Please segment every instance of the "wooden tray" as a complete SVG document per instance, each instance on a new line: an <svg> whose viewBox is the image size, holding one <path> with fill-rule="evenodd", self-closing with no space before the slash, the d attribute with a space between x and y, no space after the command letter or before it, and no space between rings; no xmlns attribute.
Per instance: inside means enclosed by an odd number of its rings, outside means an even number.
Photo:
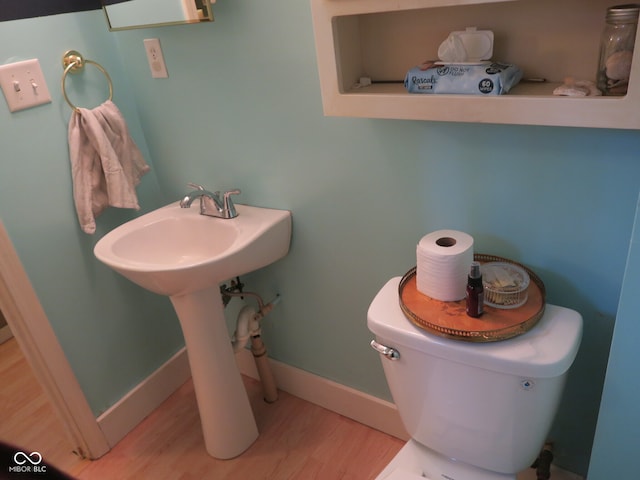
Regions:
<svg viewBox="0 0 640 480"><path fill-rule="evenodd" d="M530 277L527 302L520 307L513 309L499 309L485 305L483 315L477 319L466 315L466 303L464 299L456 302L445 302L434 299L418 291L416 283L416 266L405 274L399 285L400 306L405 315L417 326L436 335L458 340L473 342L489 342L505 340L529 331L542 317L545 307L545 286L536 274L523 265L501 257L483 254L474 254L474 260L481 263L492 262L507 262L518 266L526 270Z"/></svg>

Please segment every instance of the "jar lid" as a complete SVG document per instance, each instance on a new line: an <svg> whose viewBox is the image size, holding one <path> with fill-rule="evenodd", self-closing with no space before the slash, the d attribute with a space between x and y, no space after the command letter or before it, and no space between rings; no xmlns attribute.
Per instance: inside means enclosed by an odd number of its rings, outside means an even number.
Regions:
<svg viewBox="0 0 640 480"><path fill-rule="evenodd" d="M606 21L611 22L618 23L633 22L637 22L640 9L640 4L624 4L607 8Z"/></svg>

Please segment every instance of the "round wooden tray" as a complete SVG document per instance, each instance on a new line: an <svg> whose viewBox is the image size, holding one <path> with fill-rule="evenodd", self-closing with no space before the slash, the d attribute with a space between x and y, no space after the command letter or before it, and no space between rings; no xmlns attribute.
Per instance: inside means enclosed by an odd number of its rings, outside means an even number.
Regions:
<svg viewBox="0 0 640 480"><path fill-rule="evenodd" d="M418 291L416 283L416 266L405 274L399 285L400 306L405 315L417 326L436 335L458 340L473 342L489 342L505 340L529 331L543 316L545 305L545 286L537 275L526 267L516 262L496 256L483 254L474 254L474 260L481 263L492 262L507 262L518 266L526 270L530 277L527 302L520 307L513 309L499 309L485 305L483 315L476 319L466 315L466 301L446 302L434 299Z"/></svg>

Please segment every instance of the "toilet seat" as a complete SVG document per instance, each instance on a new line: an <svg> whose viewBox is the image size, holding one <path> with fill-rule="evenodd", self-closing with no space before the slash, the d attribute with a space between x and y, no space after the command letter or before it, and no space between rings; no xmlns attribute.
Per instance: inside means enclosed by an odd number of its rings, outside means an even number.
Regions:
<svg viewBox="0 0 640 480"><path fill-rule="evenodd" d="M390 475L386 476L384 480L425 480L425 476L413 473L401 468L392 471ZM426 479L429 480L431 479Z"/></svg>
<svg viewBox="0 0 640 480"><path fill-rule="evenodd" d="M440 480L444 479L459 480L517 480L515 475L503 474L482 469L448 458L428 448L411 438L375 480Z"/></svg>

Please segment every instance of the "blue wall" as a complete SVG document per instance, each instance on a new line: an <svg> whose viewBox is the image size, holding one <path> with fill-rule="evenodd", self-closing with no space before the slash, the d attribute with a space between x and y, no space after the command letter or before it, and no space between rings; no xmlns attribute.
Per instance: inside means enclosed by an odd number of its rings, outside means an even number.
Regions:
<svg viewBox="0 0 640 480"><path fill-rule="evenodd" d="M637 455L639 450L638 431L640 424L640 378L637 374L636 370L640 356L638 352L638 339L640 335L640 298L637 294L640 290L640 217L640 198L639 200L634 230L613 338L600 413L589 471L589 478L597 480L631 478L637 477Z"/></svg>
<svg viewBox="0 0 640 480"><path fill-rule="evenodd" d="M189 180L217 189L241 187L241 202L292 210L294 218L293 247L287 259L245 278L248 288L269 297L279 291L284 300L264 324L264 335L272 358L383 398L390 399L378 357L369 347L365 318L369 301L390 277L403 274L415 264L415 244L425 233L442 228L457 228L475 236L476 251L501 255L523 262L535 270L547 285L548 301L576 309L585 317L585 334L554 429L557 464L583 475L587 469L636 207L640 181L640 133L629 131L326 118L322 114L309 2L237 0L215 4L215 23L109 33L99 11L0 24L0 40L19 38L20 42L0 42L0 63L39 56L54 99L53 104L13 115L0 108L0 131L9 154L0 165L0 216L11 234L29 274L96 413L104 410L181 346L180 332L169 303L122 280L92 259L91 248L99 236L132 213L108 212L95 239L81 234L74 219L66 144L66 123L70 112L56 89L61 72L58 61L65 49L74 48L105 65L114 78L116 102L123 110L152 165L154 173L144 178L140 194L144 210L181 197ZM142 39L160 37L170 78L151 79ZM48 192L48 202L35 210L21 193L36 188ZM74 82L88 100L98 97L99 85ZM42 145L31 143L34 124L44 130ZM627 274L625 285L638 285L638 275ZM24 198L17 207L13 198Z"/></svg>
<svg viewBox="0 0 640 480"><path fill-rule="evenodd" d="M137 116L135 101L111 35L107 32L103 12L95 11L0 23L0 64L38 57L53 101L49 104L11 114L6 107L4 98L0 99L0 136L2 140L2 159L0 163L0 216L18 252L37 293L94 412L99 414L117 401L183 345L180 328L168 300L148 293L132 285L95 260L92 251L96 240L108 230L132 217L137 212L110 210L99 221L98 231L93 237L80 232L73 202L67 136L67 126L71 111L61 94L62 56L66 50L74 49L99 62L108 70L115 84L114 101L120 106L141 149L149 156ZM97 69L88 67L82 76L67 79L66 85L71 100L80 106L91 107L101 103L108 95L106 80ZM138 192L141 205L147 210L166 203L158 188L155 167L152 173L144 177Z"/></svg>

